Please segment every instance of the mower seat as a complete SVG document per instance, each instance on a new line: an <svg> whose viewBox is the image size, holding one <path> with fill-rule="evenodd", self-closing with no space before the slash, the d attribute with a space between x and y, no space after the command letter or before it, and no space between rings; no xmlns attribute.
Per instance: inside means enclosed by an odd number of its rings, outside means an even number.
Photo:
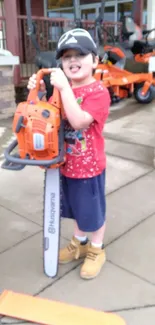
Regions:
<svg viewBox="0 0 155 325"><path fill-rule="evenodd" d="M148 44L146 44L146 41L142 40L138 41L140 40L136 40L136 42L135 40L132 48L132 51L134 55L141 53L143 54L144 53L148 53L153 51L153 46L151 46Z"/></svg>

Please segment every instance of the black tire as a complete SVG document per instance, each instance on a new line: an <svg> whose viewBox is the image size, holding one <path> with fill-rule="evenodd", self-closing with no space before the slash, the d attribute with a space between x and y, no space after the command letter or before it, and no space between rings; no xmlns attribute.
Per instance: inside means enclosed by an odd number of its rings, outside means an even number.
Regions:
<svg viewBox="0 0 155 325"><path fill-rule="evenodd" d="M135 98L137 101L138 102L142 104L147 104L151 102L152 102L152 101L155 97L155 87L151 86L150 87L148 91L144 97L141 93L142 87L143 89L143 84L141 83L142 84L138 84L135 86L134 93Z"/></svg>

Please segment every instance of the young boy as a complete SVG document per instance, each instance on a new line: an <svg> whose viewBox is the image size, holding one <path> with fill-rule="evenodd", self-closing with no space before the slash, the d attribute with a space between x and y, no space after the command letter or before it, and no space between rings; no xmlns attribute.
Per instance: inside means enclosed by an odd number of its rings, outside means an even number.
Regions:
<svg viewBox="0 0 155 325"><path fill-rule="evenodd" d="M92 279L98 275L106 259L103 242L105 229L105 215L106 211L105 192L105 179L106 159L104 149L104 139L102 135L104 125L108 115L110 103L110 98L108 90L103 87L102 83L95 80L92 73L98 64L97 50L96 45L88 32L82 29L75 29L65 33L60 39L57 46L56 58L61 60L62 69L58 68L52 68L50 78L51 84L59 90L66 115L65 138L67 148L65 165L61 168L62 180L62 195L63 217L74 219L74 234L68 246L60 250L59 259L59 263L64 264L80 258L85 258L80 273L81 277L85 279ZM29 81L28 88L31 89L35 86L36 78L34 74ZM86 232L92 232L91 241L90 243L87 237ZM41 89L43 90L44 86L42 81Z"/></svg>

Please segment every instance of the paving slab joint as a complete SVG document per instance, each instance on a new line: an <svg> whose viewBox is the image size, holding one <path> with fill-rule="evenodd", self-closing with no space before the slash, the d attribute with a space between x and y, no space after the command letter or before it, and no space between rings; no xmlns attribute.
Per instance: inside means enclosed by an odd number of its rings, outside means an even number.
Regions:
<svg viewBox="0 0 155 325"><path fill-rule="evenodd" d="M154 169L155 167L155 148L154 150L154 155L153 164Z"/></svg>

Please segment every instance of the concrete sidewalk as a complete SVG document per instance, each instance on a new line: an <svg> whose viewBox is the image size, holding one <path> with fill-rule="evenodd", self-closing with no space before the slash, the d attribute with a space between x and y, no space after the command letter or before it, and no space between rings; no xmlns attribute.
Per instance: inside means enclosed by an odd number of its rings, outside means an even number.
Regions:
<svg viewBox="0 0 155 325"><path fill-rule="evenodd" d="M54 279L47 278L43 273L42 242L42 226L43 186L44 172L40 169L28 167L19 172L13 172L0 169L0 292L7 289L65 302L104 311L111 311L117 313L123 317L128 325L154 325L155 321L155 259L154 255L155 239L155 179L154 160L155 134L154 130L155 108L153 104L134 110L128 115L118 118L116 113L112 114L105 128L107 159L107 184L106 188L107 198L107 229L105 239L107 261L101 273L96 279L87 282L79 278L80 261L74 262L68 265L60 266L58 276ZM61 223L61 245L67 244L72 235L72 222L64 219ZM4 125L0 124L1 138L1 151L6 147L12 138L10 121ZM6 318L1 319L3 324L12 323L20 323L22 322ZM1 162L3 157L1 152Z"/></svg>

